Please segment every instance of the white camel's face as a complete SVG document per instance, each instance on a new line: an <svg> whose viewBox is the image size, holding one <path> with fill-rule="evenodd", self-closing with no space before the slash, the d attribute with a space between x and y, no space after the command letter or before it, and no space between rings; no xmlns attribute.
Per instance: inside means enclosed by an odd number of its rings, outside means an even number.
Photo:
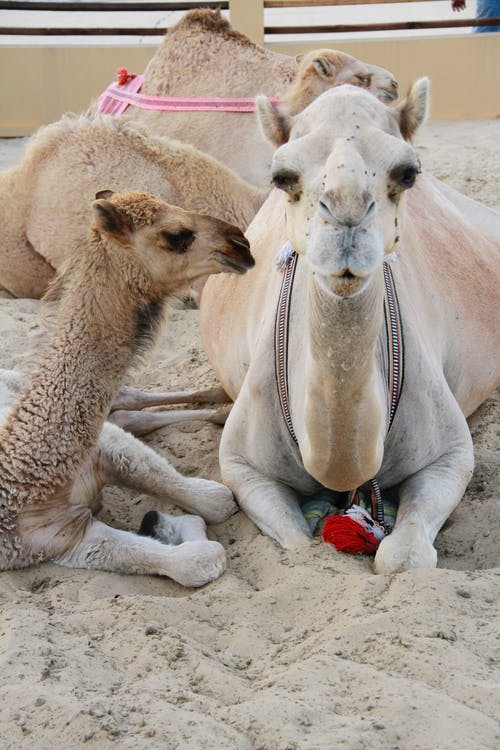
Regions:
<svg viewBox="0 0 500 750"><path fill-rule="evenodd" d="M293 120L288 141L276 150L272 165L273 183L288 194L287 217L289 238L294 248L305 255L311 267L323 285L340 296L347 296L361 290L374 270L381 265L384 256L395 248L399 240L403 192L412 186L419 170L419 163L413 148L402 138L395 114L367 92L351 86L343 86L326 92Z"/></svg>

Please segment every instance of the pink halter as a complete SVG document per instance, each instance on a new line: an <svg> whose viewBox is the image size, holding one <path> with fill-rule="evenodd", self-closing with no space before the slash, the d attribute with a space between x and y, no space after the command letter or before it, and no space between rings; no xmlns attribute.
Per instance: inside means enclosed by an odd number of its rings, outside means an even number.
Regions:
<svg viewBox="0 0 500 750"><path fill-rule="evenodd" d="M197 98L153 96L139 93L141 87L144 81L144 76L135 74L129 74L126 69L119 69L118 74L118 81L109 85L107 89L100 95L98 102L99 112L116 116L121 115L130 105L141 109L161 111L176 111L211 112L217 111L250 113L255 112L254 98ZM270 99L275 104L279 103L277 98Z"/></svg>

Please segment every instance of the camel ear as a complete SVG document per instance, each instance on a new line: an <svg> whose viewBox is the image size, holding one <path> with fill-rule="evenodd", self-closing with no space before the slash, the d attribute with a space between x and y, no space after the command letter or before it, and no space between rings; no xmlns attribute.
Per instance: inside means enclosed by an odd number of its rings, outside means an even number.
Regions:
<svg viewBox="0 0 500 750"><path fill-rule="evenodd" d="M304 58L304 54L303 53L295 55L295 60L298 65L302 60Z"/></svg>
<svg viewBox="0 0 500 750"><path fill-rule="evenodd" d="M131 223L129 217L115 205L107 200L103 199L98 199L92 204L93 216L94 221L93 226L100 232L111 236L123 244L129 241L132 229Z"/></svg>
<svg viewBox="0 0 500 750"><path fill-rule="evenodd" d="M426 76L417 80L410 88L406 97L395 109L399 122L401 133L406 140L410 141L419 128L425 121L428 115L430 100L430 81Z"/></svg>
<svg viewBox="0 0 500 750"><path fill-rule="evenodd" d="M265 138L274 146L278 147L287 142L290 134L290 119L281 113L271 102L265 95L258 95L256 98L256 106L260 127Z"/></svg>
<svg viewBox="0 0 500 750"><path fill-rule="evenodd" d="M331 61L324 57L318 57L312 60L311 65L319 76L324 79L334 78L336 74L336 70L335 67Z"/></svg>
<svg viewBox="0 0 500 750"><path fill-rule="evenodd" d="M115 192L109 189L99 190L95 195L95 199L107 199L109 200L115 193Z"/></svg>

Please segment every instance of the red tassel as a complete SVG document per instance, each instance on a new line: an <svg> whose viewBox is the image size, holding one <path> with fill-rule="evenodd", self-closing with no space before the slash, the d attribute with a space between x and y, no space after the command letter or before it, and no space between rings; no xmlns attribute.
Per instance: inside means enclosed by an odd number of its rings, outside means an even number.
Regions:
<svg viewBox="0 0 500 750"><path fill-rule="evenodd" d="M126 68L122 68L117 70L117 81L119 86L125 85L131 78L135 77L135 75L131 75Z"/></svg>
<svg viewBox="0 0 500 750"><path fill-rule="evenodd" d="M350 515L333 515L326 518L322 532L322 537L324 541L334 546L340 551L356 554L363 554L370 555L375 553L380 543L379 539L371 532L367 530Z"/></svg>

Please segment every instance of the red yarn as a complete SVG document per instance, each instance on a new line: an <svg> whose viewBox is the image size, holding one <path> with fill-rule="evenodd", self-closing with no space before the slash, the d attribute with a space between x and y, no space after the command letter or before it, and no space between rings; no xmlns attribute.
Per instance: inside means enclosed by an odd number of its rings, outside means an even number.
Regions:
<svg viewBox="0 0 500 750"><path fill-rule="evenodd" d="M374 534L364 529L362 525L348 515L333 515L326 518L322 532L322 537L324 541L334 546L340 551L356 554L364 554L369 555L375 553L380 543Z"/></svg>
<svg viewBox="0 0 500 750"><path fill-rule="evenodd" d="M135 75L131 75L126 68L122 68L117 70L117 81L119 86L125 85L128 81L131 78L135 77Z"/></svg>

